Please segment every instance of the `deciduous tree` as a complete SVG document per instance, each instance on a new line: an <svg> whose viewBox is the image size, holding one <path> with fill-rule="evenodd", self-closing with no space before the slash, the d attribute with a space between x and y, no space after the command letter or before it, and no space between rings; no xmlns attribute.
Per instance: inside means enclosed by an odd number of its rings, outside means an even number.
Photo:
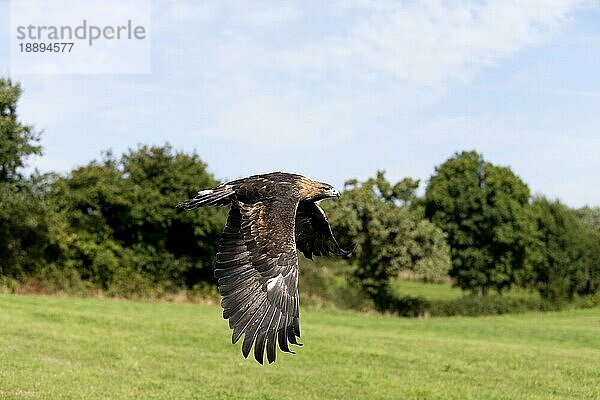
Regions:
<svg viewBox="0 0 600 400"><path fill-rule="evenodd" d="M535 265L535 287L544 298L557 301L571 299L577 294L592 294L600 290L600 232L577 217L577 213L558 201L550 201L543 197L538 197L533 203L537 226L540 233L540 244L543 257Z"/></svg>
<svg viewBox="0 0 600 400"><path fill-rule="evenodd" d="M419 206L412 207L411 201L416 197L414 192L419 182L408 178L396 184L392 184L386 180L383 172L378 172L377 177L361 182L354 180L348 181L339 202L329 202L327 206L332 225L341 241L345 243L353 241L358 245L355 251L356 267L352 276L381 310L393 308L395 299L389 288L390 279L396 277L400 271L411 270L430 280L436 279L446 273L450 265L449 252L443 232L424 218L423 211Z"/></svg>
<svg viewBox="0 0 600 400"><path fill-rule="evenodd" d="M458 287L485 295L491 288L501 292L516 284L525 285L531 277L532 264L539 256L535 246L537 235L529 201L530 195L527 185L507 167L500 167L485 161L481 155L475 152L464 152L456 154L441 165L437 167L427 186L425 197L426 216L446 233L451 250L452 260L451 276L455 277Z"/></svg>

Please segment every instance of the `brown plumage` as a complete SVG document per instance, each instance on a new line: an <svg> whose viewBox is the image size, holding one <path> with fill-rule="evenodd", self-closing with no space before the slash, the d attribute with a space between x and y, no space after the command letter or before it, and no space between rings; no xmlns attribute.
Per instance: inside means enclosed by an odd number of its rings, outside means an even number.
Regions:
<svg viewBox="0 0 600 400"><path fill-rule="evenodd" d="M256 175L222 184L214 189L200 191L197 196L178 205L187 209L205 206L216 206L231 205L225 229L219 243L215 272L219 291L222 297L223 317L229 320L229 327L233 329L232 342L236 343L244 335L242 351L245 358L254 345L254 358L262 365L265 347L269 364L276 360L276 342L282 351L292 353L287 343L298 345L297 339L300 335L298 289L298 259L296 248L309 258L331 253L342 256L348 256L353 248L341 249L334 237L325 214L316 202L329 197L339 197L339 193L330 185L314 181L295 174L277 172L261 175Z"/></svg>

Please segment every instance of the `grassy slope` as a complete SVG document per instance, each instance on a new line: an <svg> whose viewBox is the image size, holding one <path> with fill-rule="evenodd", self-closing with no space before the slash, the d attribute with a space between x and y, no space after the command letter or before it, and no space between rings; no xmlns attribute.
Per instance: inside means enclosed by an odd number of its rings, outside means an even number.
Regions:
<svg viewBox="0 0 600 400"><path fill-rule="evenodd" d="M245 398L268 399L364 398L445 399L598 399L600 393L600 308L556 313L476 318L444 318L420 320L344 312L302 310L304 347L295 356L278 354L277 364L264 366L242 358L239 349L229 343L229 331L216 306L187 304L145 303L109 300L0 295L0 399L25 398L80 399L97 398L130 399Z"/></svg>

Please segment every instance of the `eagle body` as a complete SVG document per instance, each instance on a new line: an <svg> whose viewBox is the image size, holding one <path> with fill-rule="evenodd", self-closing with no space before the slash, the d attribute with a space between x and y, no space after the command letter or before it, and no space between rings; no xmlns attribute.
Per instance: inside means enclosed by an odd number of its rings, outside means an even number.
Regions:
<svg viewBox="0 0 600 400"><path fill-rule="evenodd" d="M275 172L270 174L256 175L222 184L213 189L202 190L194 197L180 204L185 210L205 206L231 206L216 258L215 276L222 299L223 317L228 320L232 332L232 343L236 343L243 335L242 354L247 357L254 346L254 358L262 365L265 350L270 364L276 360L276 343L283 352L290 352L289 343L299 345L297 339L300 335L298 288L298 248L307 258L331 253L343 256L349 255L352 249L342 249L334 237L325 214L316 202L329 197L339 197L339 193L330 185L312 180L297 174Z"/></svg>

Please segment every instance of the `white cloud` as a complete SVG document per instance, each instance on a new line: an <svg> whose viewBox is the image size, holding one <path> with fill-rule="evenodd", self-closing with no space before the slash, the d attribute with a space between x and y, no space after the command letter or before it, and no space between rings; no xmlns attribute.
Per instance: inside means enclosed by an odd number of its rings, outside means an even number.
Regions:
<svg viewBox="0 0 600 400"><path fill-rule="evenodd" d="M526 46L538 43L562 25L579 2L575 1L527 2L502 0L483 2L444 2L440 1L391 3L374 9L364 9L346 35L334 35L304 46L284 50L279 56L284 68L297 73L319 77L327 74L341 80L351 80L368 81L385 79L392 82L402 82L406 84L428 86L460 82L469 78L480 69L514 53Z"/></svg>
<svg viewBox="0 0 600 400"><path fill-rule="evenodd" d="M213 137L222 140L241 140L256 148L270 145L275 148L283 141L287 143L301 137L304 144L355 138L367 134L394 134L401 126L400 120L425 104L430 104L455 86L469 81L484 68L548 38L563 26L579 3L575 1L523 2L497 1L445 2L441 1L377 3L375 8L363 3L328 6L324 9L304 8L301 15L290 13L294 18L294 27L277 33L291 37L283 46L273 46L273 38L265 36L244 24L226 22L248 18L248 10L240 11L237 19L230 16L213 37L202 39L189 53L203 58L201 73L207 78L196 98L197 104L209 117L203 127L194 131L198 137ZM310 30L316 13L323 19L323 11L330 13L324 18L341 25L331 32L324 28L321 35L304 38L296 32ZM257 6L254 15L280 15L270 9ZM390 128L389 124L398 124L397 128Z"/></svg>
<svg viewBox="0 0 600 400"><path fill-rule="evenodd" d="M363 134L366 129L376 129L379 120L408 114L420 105L431 103L455 85L468 81L484 67L546 38L560 28L579 2L562 0L536 2L494 0L462 2L425 1L421 2L344 2L319 9L309 6L300 11L288 6L255 5L247 7L234 3L172 2L161 5L155 10L155 27L171 27L171 32L163 30L154 43L153 53L160 67L167 68L166 74L157 74L152 78L162 80L147 84L147 80L126 85L121 78L102 78L100 85L115 86L111 94L101 89L95 96L110 96L115 100L127 93L173 90L173 78L184 81L177 90L187 90L189 100L209 114L211 123L198 131L221 138L243 136L281 137L283 129L290 137L301 134L316 141L326 132L349 136ZM294 21L296 35L274 47L272 42L278 38L257 33L255 26L284 22ZM317 13L325 26L329 20L341 26L332 33L323 27L320 35L308 35ZM62 94L62 103L70 102L78 109L85 108L91 101L68 91ZM211 35L178 36L181 28L187 33L190 26L201 29L211 21ZM115 119L131 119L131 113L113 111ZM53 85L44 91L49 96L59 88ZM139 95L138 108L146 105L143 95ZM38 96L34 102L43 103L47 97ZM114 121L127 127L132 121ZM274 34L286 35L284 26ZM39 81L41 86L48 86L44 78Z"/></svg>

